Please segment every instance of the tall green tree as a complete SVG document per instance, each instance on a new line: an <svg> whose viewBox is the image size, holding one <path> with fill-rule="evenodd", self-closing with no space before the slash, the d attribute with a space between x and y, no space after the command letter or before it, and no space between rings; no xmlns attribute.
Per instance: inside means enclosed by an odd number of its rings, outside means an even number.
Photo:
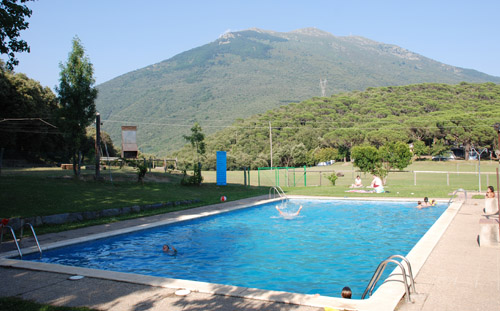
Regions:
<svg viewBox="0 0 500 311"><path fill-rule="evenodd" d="M351 149L351 157L354 161L353 165L357 167L363 172L374 173L380 165L380 157L378 151L375 147L363 145L364 146L356 146Z"/></svg>
<svg viewBox="0 0 500 311"><path fill-rule="evenodd" d="M379 148L379 155L381 162L381 166L382 170L379 171L379 176L385 179L392 168L396 168L402 170L411 164L412 153L407 143L399 142L390 142Z"/></svg>
<svg viewBox="0 0 500 311"><path fill-rule="evenodd" d="M61 129L64 134L68 150L73 160L73 164L74 172L77 177L80 173L81 156L81 151L86 142L86 127L93 123L96 112L95 101L98 91L94 86L95 82L93 65L87 56L79 38L75 37L72 42L72 50L69 55L68 60L65 64L60 64L60 83L56 90L61 107Z"/></svg>
<svg viewBox="0 0 500 311"><path fill-rule="evenodd" d="M191 143L192 146L196 152L198 163L200 160L200 156L204 155L206 150L205 145L205 141L204 143L205 136L202 132L202 128L197 121L191 129L191 135L183 135L184 139Z"/></svg>
<svg viewBox="0 0 500 311"><path fill-rule="evenodd" d="M18 65L19 61L15 57L15 53L27 51L29 54L30 48L26 41L17 39L20 35L20 31L27 29L30 24L24 19L27 17L31 17L32 11L27 6L21 4L33 0L20 0L18 5L18 0L2 0L0 3L0 53L9 56L6 65L8 69L12 70L14 66Z"/></svg>

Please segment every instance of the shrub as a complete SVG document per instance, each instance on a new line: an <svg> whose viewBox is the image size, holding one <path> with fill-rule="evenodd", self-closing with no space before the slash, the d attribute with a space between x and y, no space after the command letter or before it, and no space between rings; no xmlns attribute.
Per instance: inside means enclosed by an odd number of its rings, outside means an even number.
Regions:
<svg viewBox="0 0 500 311"><path fill-rule="evenodd" d="M338 177L335 172L334 170L332 173L332 174L327 176L328 180L329 179L333 186L335 186L336 182L336 181L338 178Z"/></svg>

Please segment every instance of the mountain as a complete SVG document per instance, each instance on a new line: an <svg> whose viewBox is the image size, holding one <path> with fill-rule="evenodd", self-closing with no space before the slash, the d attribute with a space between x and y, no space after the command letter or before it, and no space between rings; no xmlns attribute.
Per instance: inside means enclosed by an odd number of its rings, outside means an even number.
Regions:
<svg viewBox="0 0 500 311"><path fill-rule="evenodd" d="M314 28L307 28L285 33L254 29L227 33L210 43L179 54L167 60L120 76L98 86L99 94L96 103L104 122L103 129L109 133L117 146L121 143L120 125L138 125L137 142L141 152L164 155L178 149L186 142L181 135L189 134L189 129L196 121L200 123L205 133L212 133L238 118L242 118L287 104L322 95L320 80L326 79L325 96L352 90L364 90L369 87L392 86L433 82L455 84L463 81L480 83L485 82L500 83L500 78L487 75L478 71L450 66L430 59L397 46L377 42L357 36L339 37Z"/></svg>

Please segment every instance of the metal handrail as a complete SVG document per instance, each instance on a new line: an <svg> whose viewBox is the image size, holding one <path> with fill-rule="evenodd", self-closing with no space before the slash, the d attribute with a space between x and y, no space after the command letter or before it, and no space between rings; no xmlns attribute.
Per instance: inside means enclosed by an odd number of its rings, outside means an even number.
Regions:
<svg viewBox="0 0 500 311"><path fill-rule="evenodd" d="M453 194L452 195L449 200L448 205L450 205L450 204L455 196L456 196L456 193L460 191L463 191L465 195L465 201L464 201L466 204L467 200L467 191L461 188L460 188L456 190L455 190Z"/></svg>
<svg viewBox="0 0 500 311"><path fill-rule="evenodd" d="M40 256L42 256L42 251L41 247L37 238L37 236L33 227L31 223L25 223L24 226L28 226L30 228L37 246L40 253ZM23 228L22 226L21 231L20 241L22 241L23 232Z"/></svg>
<svg viewBox="0 0 500 311"><path fill-rule="evenodd" d="M21 250L17 241L17 238L15 234L14 229L10 226L2 225L1 227L0 225L1 231L0 243L3 242L3 232L4 232L3 228L7 228L10 229L11 235L12 233L13 239L14 241L16 246L19 253L20 258L22 259L22 254Z"/></svg>
<svg viewBox="0 0 500 311"><path fill-rule="evenodd" d="M376 284L380 278L388 263L392 262L398 265L402 271L403 281L405 289L406 296L406 300L410 303L410 292L409 288L412 288L414 293L416 292L413 275L409 261L403 256L399 255L392 255L380 263L372 277L361 298L361 299L365 299L366 295L368 294L371 296ZM407 265L409 274L406 274L406 270L402 264L403 263L392 258L398 258L403 260ZM409 277L411 283L409 287L407 279ZM393 275L399 275L397 274L390 274ZM384 283L388 281L386 280Z"/></svg>
<svg viewBox="0 0 500 311"><path fill-rule="evenodd" d="M271 194L272 190L274 190L274 194L278 193L279 197L283 199L288 199L288 198L283 190L280 186L271 186L269 190L269 198L271 198Z"/></svg>

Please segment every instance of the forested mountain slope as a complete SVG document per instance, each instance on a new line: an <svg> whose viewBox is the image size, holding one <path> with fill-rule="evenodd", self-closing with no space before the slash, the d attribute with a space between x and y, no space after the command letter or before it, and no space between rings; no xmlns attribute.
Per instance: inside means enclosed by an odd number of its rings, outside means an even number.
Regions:
<svg viewBox="0 0 500 311"><path fill-rule="evenodd" d="M471 82L500 82L500 78L491 76L475 71L446 65L396 46L377 42L357 36L339 37L312 27L286 33L267 31L257 29L228 33L212 42L177 55L167 60L123 75L100 85L97 106L104 122L103 129L109 132L117 145L121 142L120 125L138 125L138 144L141 151L161 155L177 149L184 144L183 134L187 134L193 123L197 120L208 134L238 118L242 118L293 102L298 102L314 96L321 96L320 79L327 79L325 90L326 97L344 91L363 90L369 87L404 85L423 82L458 83L462 81Z"/></svg>
<svg viewBox="0 0 500 311"><path fill-rule="evenodd" d="M369 88L362 92L356 91L334 95L330 97L317 97L295 104L284 106L244 119L238 120L217 133L206 138L207 148L205 168L215 168L215 152L219 150L228 151L228 164L229 168L252 167L264 167L270 165L270 149L269 128L271 124L273 148L273 166L313 165L319 161L329 160L321 154L331 157L331 153L323 153L327 149L333 152L339 160L348 154L351 147L366 143L378 147L388 142L399 141L411 143L420 148L428 148L428 153L438 153L453 146L498 148L497 134L493 127L494 123L500 123L500 85L492 83L475 84L461 83L457 85L439 84L431 83L392 87ZM191 146L185 146L176 156L188 163L192 162Z"/></svg>

